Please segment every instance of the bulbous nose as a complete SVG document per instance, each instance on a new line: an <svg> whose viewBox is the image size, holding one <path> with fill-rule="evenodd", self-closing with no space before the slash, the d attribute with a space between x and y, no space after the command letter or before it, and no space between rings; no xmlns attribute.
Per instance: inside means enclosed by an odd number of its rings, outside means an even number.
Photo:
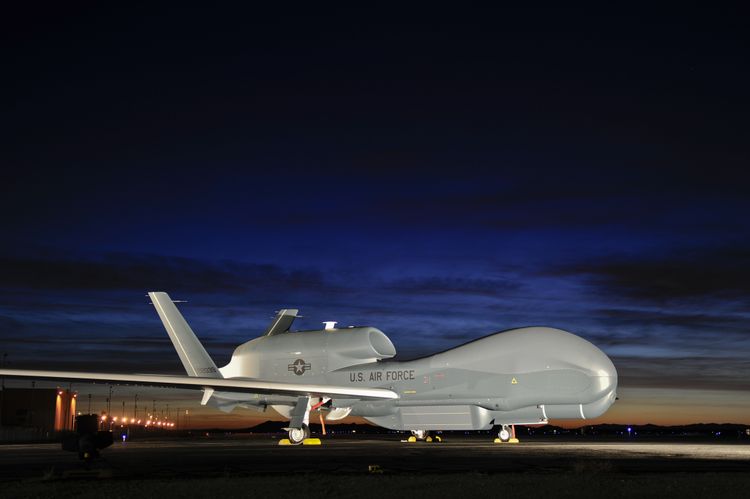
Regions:
<svg viewBox="0 0 750 499"><path fill-rule="evenodd" d="M599 376L606 376L612 378L616 381L617 377L617 371L613 363L609 357L601 350L597 349L599 354L593 366Z"/></svg>
<svg viewBox="0 0 750 499"><path fill-rule="evenodd" d="M604 395L616 392L618 381L618 376L616 368L610 358L602 351L598 349L589 367L591 371L598 392Z"/></svg>

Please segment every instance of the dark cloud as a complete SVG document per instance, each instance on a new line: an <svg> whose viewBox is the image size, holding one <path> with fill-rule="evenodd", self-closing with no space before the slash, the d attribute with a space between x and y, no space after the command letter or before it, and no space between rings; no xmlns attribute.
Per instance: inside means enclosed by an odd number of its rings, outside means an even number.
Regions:
<svg viewBox="0 0 750 499"><path fill-rule="evenodd" d="M22 331L26 327L23 322L11 317L0 316L0 331L4 332L7 331ZM5 341L5 339L2 340Z"/></svg>
<svg viewBox="0 0 750 499"><path fill-rule="evenodd" d="M627 257L615 256L607 260L599 259L556 267L550 273L558 276L581 277L597 288L599 292L646 302L666 303L678 300L696 299L701 300L739 300L747 303L750 296L750 246L726 246L718 248L688 250L657 256L652 255Z"/></svg>
<svg viewBox="0 0 750 499"><path fill-rule="evenodd" d="M616 164L643 160L625 156L612 159L609 148L605 159L586 157L578 161L556 159L561 166L553 170L527 165L514 165L516 158L503 158L512 165L491 172L481 170L431 186L418 192L390 193L379 198L372 207L392 218L397 223L442 226L446 224L469 224L487 229L586 228L617 225L633 228L658 227L668 231L675 225L692 230L725 229L742 227L746 222L740 214L748 209L746 174L729 167L727 175L717 175L708 180L698 171L685 171L684 164L653 158L648 161L662 163L651 168L615 168ZM547 164L551 159L538 153L526 151L523 155L525 162ZM601 169L602 162L608 162L613 167Z"/></svg>
<svg viewBox="0 0 750 499"><path fill-rule="evenodd" d="M613 361L617 367L621 386L647 388L659 388L725 390L745 391L750 390L750 361L745 357L730 358L702 355L676 358L666 357L651 357L647 358L630 356L614 356Z"/></svg>
<svg viewBox="0 0 750 499"><path fill-rule="evenodd" d="M10 256L0 256L0 287L61 290L68 289L103 290L139 290L175 289L194 292L236 292L259 288L293 290L303 288L330 289L331 284L324 282L320 273L314 270L286 270L276 265L243 263L235 261L210 262L188 258L116 253L87 258L29 258Z"/></svg>
<svg viewBox="0 0 750 499"><path fill-rule="evenodd" d="M45 334L27 334L21 335L5 332L2 336L2 351L9 353L9 361L17 368L38 368L43 365L46 369L77 370L85 369L106 372L148 372L181 374L184 370L167 335L162 330L157 334L150 336L135 333L131 330L128 334L101 333L93 335L83 335L70 333L66 327L60 326L57 333ZM222 366L229 362L233 350L238 346L238 342L229 340L220 340L204 335L199 335L203 345L218 365ZM68 334L59 334L64 330Z"/></svg>
<svg viewBox="0 0 750 499"><path fill-rule="evenodd" d="M434 277L414 278L400 279L387 284L384 288L388 291L394 291L400 294L413 295L448 294L477 295L495 297L507 295L520 289L521 284L516 281L501 279L482 279Z"/></svg>
<svg viewBox="0 0 750 499"><path fill-rule="evenodd" d="M614 325L648 325L654 328L671 327L695 329L704 331L708 328L720 328L724 332L736 332L747 333L750 340L750 324L743 316L739 315L712 313L687 313L678 311L662 310L627 309L601 309L593 312L600 319Z"/></svg>

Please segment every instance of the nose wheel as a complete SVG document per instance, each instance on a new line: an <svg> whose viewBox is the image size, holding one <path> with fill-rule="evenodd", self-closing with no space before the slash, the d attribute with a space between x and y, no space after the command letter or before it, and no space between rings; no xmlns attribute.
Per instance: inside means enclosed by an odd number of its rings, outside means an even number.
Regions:
<svg viewBox="0 0 750 499"><path fill-rule="evenodd" d="M507 425L502 425L502 427L498 434L498 438L503 442L509 442L511 438L511 431L509 426Z"/></svg>
<svg viewBox="0 0 750 499"><path fill-rule="evenodd" d="M502 425L497 437L494 441L494 443L519 443L519 441L516 437L515 429L514 425Z"/></svg>

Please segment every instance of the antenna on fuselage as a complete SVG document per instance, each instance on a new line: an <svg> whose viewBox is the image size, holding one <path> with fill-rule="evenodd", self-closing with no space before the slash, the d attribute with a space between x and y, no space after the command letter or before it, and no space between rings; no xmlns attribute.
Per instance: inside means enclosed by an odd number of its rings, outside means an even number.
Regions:
<svg viewBox="0 0 750 499"><path fill-rule="evenodd" d="M299 309L283 309L278 311L273 321L264 334L264 336L270 336L282 333L288 332L295 319L302 316L298 315Z"/></svg>

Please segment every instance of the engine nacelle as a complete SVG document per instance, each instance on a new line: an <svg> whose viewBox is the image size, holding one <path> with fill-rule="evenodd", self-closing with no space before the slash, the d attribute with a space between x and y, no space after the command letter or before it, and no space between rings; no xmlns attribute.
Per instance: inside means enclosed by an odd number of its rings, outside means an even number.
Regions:
<svg viewBox="0 0 750 499"><path fill-rule="evenodd" d="M396 353L395 347L387 336L377 328L371 327L348 328L284 333L256 338L241 345L234 351L231 362L220 370L225 377L286 377L294 379L305 374L317 375L351 366L372 362L393 357Z"/></svg>

